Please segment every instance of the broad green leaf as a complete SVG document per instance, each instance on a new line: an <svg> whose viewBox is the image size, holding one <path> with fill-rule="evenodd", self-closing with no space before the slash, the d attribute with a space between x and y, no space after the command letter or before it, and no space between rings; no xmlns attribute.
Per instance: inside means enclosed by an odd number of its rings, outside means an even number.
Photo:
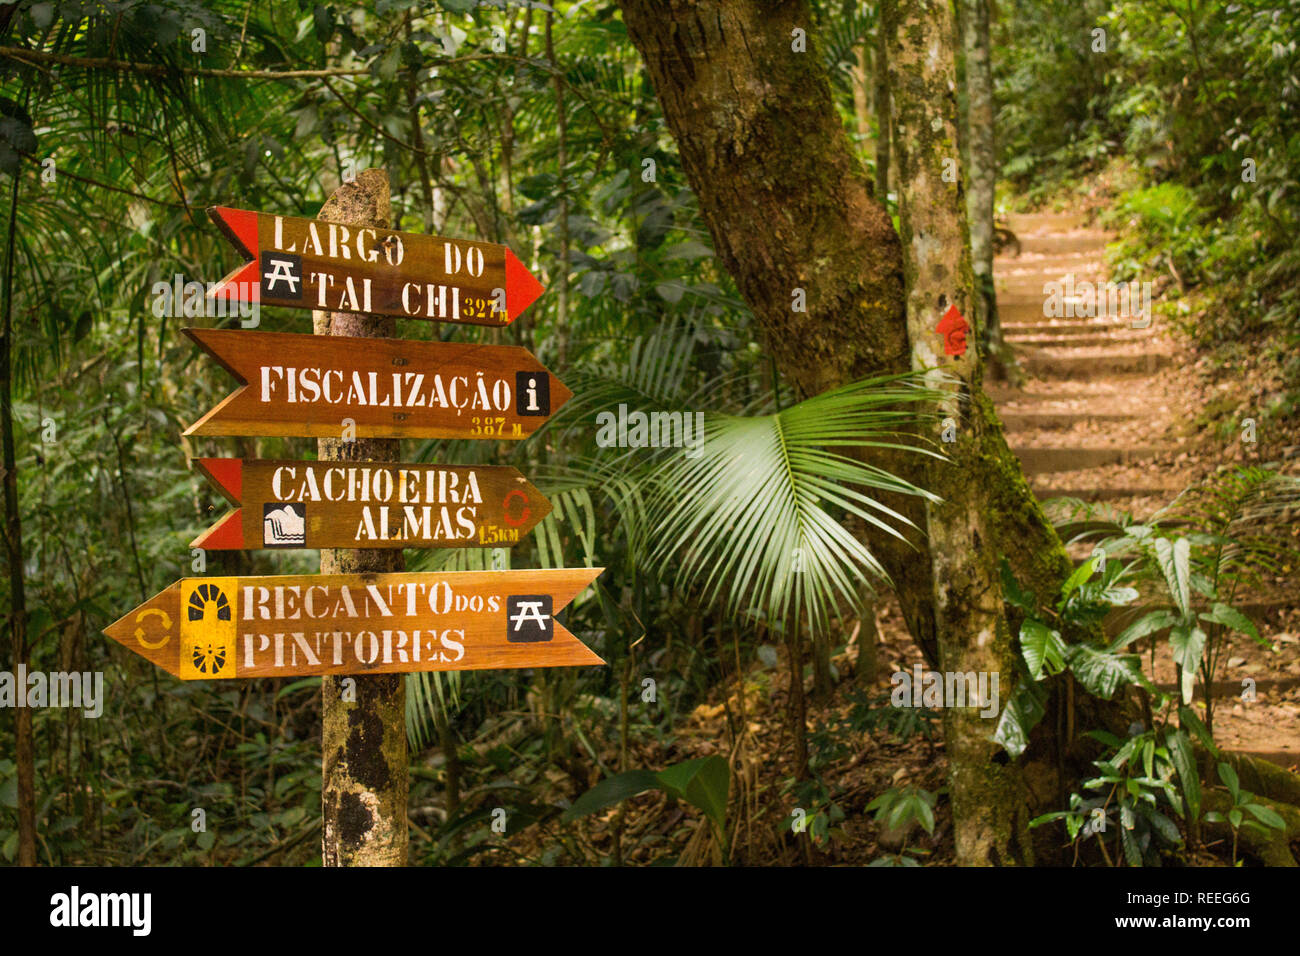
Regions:
<svg viewBox="0 0 1300 956"><path fill-rule="evenodd" d="M1244 809L1250 813L1259 821L1269 827L1286 830L1286 823L1284 818L1271 808L1263 804L1252 802L1244 805Z"/></svg>
<svg viewBox="0 0 1300 956"><path fill-rule="evenodd" d="M1213 756L1218 757L1219 751L1208 729L1191 707L1181 706L1178 711L1180 727L1190 731L1193 736L1202 743Z"/></svg>
<svg viewBox="0 0 1300 956"><path fill-rule="evenodd" d="M1096 559L1090 558L1081 563L1064 583L1061 588L1060 597L1066 599L1096 572Z"/></svg>
<svg viewBox="0 0 1300 956"><path fill-rule="evenodd" d="M1158 565L1165 579L1169 591L1180 613L1186 618L1190 613L1190 544L1186 538L1181 537L1172 542L1166 538L1158 538L1155 543L1155 550Z"/></svg>
<svg viewBox="0 0 1300 956"><path fill-rule="evenodd" d="M1190 740L1184 731L1178 730L1168 736L1167 740L1171 757L1180 779L1189 821L1199 818L1202 802L1199 775Z"/></svg>
<svg viewBox="0 0 1300 956"><path fill-rule="evenodd" d="M1107 700L1112 699L1116 691L1129 684L1144 684L1146 680L1140 669L1136 656L1116 654L1110 651L1104 651L1085 644L1078 644L1067 647L1066 657L1072 674L1089 693Z"/></svg>
<svg viewBox="0 0 1300 956"><path fill-rule="evenodd" d="M1120 830L1121 844L1126 861L1130 867L1141 867L1143 863L1142 853L1132 829L1131 816L1131 811L1129 811L1130 822L1126 825L1121 825ZM1128 811L1127 806L1122 809Z"/></svg>
<svg viewBox="0 0 1300 956"><path fill-rule="evenodd" d="M1170 633L1170 644L1174 660L1181 666L1181 691L1183 704L1190 704L1192 699L1196 674L1200 664L1206 638L1205 632L1197 626L1190 626L1181 624L1174 627Z"/></svg>
<svg viewBox="0 0 1300 956"><path fill-rule="evenodd" d="M725 758L715 755L686 761L667 768L655 775L664 788L685 800L705 813L715 824L720 835L725 834L726 812L730 780L730 770Z"/></svg>
<svg viewBox="0 0 1300 956"><path fill-rule="evenodd" d="M608 777L580 796L562 815L562 820L571 821L598 811L649 790L659 788L661 781L655 773L642 769L636 769Z"/></svg>
<svg viewBox="0 0 1300 956"><path fill-rule="evenodd" d="M1234 802L1238 802L1238 798L1240 791L1240 785L1238 776L1232 766L1226 762L1219 762L1217 766L1217 771L1220 778L1234 798Z"/></svg>
<svg viewBox="0 0 1300 956"><path fill-rule="evenodd" d="M1199 615L1200 619L1214 622L1222 625L1234 631L1245 634L1259 642L1260 637L1257 627L1250 619L1233 607L1220 603L1216 603L1211 611Z"/></svg>
<svg viewBox="0 0 1300 956"><path fill-rule="evenodd" d="M1006 558L1002 557L1000 561L1000 572L1003 590L1003 597L1006 602L1031 615L1037 613L1037 601L1034 592L1021 587L1012 570Z"/></svg>
<svg viewBox="0 0 1300 956"><path fill-rule="evenodd" d="M1179 617L1170 611L1158 610L1146 614L1119 634L1110 646L1110 651L1117 651L1146 636L1173 626L1179 622Z"/></svg>
<svg viewBox="0 0 1300 956"><path fill-rule="evenodd" d="M1045 711L1045 691L1035 682L1023 679L1013 692L1000 718L992 740L1002 745L1012 759L1018 758L1027 747L1029 733L1042 718Z"/></svg>
<svg viewBox="0 0 1300 956"><path fill-rule="evenodd" d="M1058 674L1065 664L1065 645L1059 632L1049 628L1040 621L1031 618L1026 620L1021 627L1020 636L1021 650L1032 679L1036 681L1042 680L1044 669L1050 674Z"/></svg>

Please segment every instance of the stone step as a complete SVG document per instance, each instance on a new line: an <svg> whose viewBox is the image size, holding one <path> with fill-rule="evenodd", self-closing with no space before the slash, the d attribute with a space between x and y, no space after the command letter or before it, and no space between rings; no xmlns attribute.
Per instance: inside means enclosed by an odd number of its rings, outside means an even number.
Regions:
<svg viewBox="0 0 1300 956"><path fill-rule="evenodd" d="M1055 524L1058 535L1063 541L1085 534L1107 533L1114 528L1116 522L1100 518L1070 518ZM1160 522L1162 527L1173 529L1187 527L1189 522L1182 519L1171 519Z"/></svg>
<svg viewBox="0 0 1300 956"><path fill-rule="evenodd" d="M1138 334L1122 337L1115 335L1075 335L1045 336L1017 334L1005 336L1005 341L1009 344L1023 348L1100 348L1135 341L1141 341L1142 336ZM1146 330L1133 330L1139 334Z"/></svg>
<svg viewBox="0 0 1300 956"><path fill-rule="evenodd" d="M1013 213L1008 216L1005 225L1018 235L1038 231L1065 231L1082 228L1086 225L1086 214L1071 212L1034 212L1032 213Z"/></svg>
<svg viewBox="0 0 1300 956"><path fill-rule="evenodd" d="M1261 695L1267 693L1283 693L1300 686L1300 677L1288 677L1276 678L1254 677L1256 694ZM1214 680L1213 687L1216 702L1222 701L1226 698L1238 698L1244 688L1240 680ZM1167 693L1175 692L1180 688L1177 683L1170 681L1153 682L1157 688ZM1203 684L1198 680L1195 687L1199 699L1203 693ZM1292 753L1292 759L1300 758L1300 752ZM1243 678L1255 676L1251 674L1242 674Z"/></svg>
<svg viewBox="0 0 1300 956"><path fill-rule="evenodd" d="M1021 463L1025 474L1029 476L1056 472L1071 471L1121 464L1131 464L1153 459L1166 451L1153 448L1061 448L1039 447L1011 447Z"/></svg>
<svg viewBox="0 0 1300 956"><path fill-rule="evenodd" d="M1087 229L1076 229L1067 234L1025 235L1017 234L1021 244L1021 254L1030 253L1039 253L1045 255L1057 255L1082 252L1094 252L1101 254L1110 238L1109 234L1101 230Z"/></svg>
<svg viewBox="0 0 1300 956"><path fill-rule="evenodd" d="M1021 365L1027 374L1044 378L1087 378L1108 374L1149 374L1173 365L1173 355L1161 352L1148 352L1130 353L1126 352L1065 355L1038 354L1022 348Z"/></svg>
<svg viewBox="0 0 1300 956"><path fill-rule="evenodd" d="M1135 420L1138 416L1128 414L1110 413L1101 414L1054 412L1008 412L999 414L1006 432L1015 432L1037 430L1052 430L1069 428L1082 422L1122 422Z"/></svg>
<svg viewBox="0 0 1300 956"><path fill-rule="evenodd" d="M1294 770L1300 762L1300 752L1292 751L1268 750L1251 750L1232 747L1233 753L1244 756L1273 763L1285 769Z"/></svg>
<svg viewBox="0 0 1300 956"><path fill-rule="evenodd" d="M1024 270L996 275L995 281L995 292L999 300L1005 297L1022 297L1035 296L1045 301L1054 290L1043 288L1049 283L1062 281L1069 270L1052 270L1032 268ZM1084 274L1075 273L1075 281L1087 281L1100 284L1105 282L1105 273L1100 268ZM1081 298L1076 301L1076 308L1081 309L1085 307L1084 300Z"/></svg>
<svg viewBox="0 0 1300 956"><path fill-rule="evenodd" d="M1182 488L1170 487L1107 486L1085 489L1074 489L1054 487L1049 485L1033 486L1034 495L1041 501L1062 497L1075 498L1087 502L1097 502L1139 498L1160 497L1171 500L1180 492Z"/></svg>
<svg viewBox="0 0 1300 956"><path fill-rule="evenodd" d="M1022 277L1010 277L998 280L995 288L999 311L1009 308L1025 308L1033 306L1039 315L1043 314L1043 307L1048 298L1042 287L1045 282L1053 281L1057 277L1049 276L1035 280ZM1087 318L1078 314L1082 304L1076 304L1076 318Z"/></svg>
<svg viewBox="0 0 1300 956"><path fill-rule="evenodd" d="M1000 321L1002 331L1007 335L1020 333L1073 335L1098 334L1111 331L1131 330L1131 322L1107 318L1088 321L1051 319L1042 316L1041 310L1035 310L1038 321ZM999 317L1002 318L1002 309L999 305Z"/></svg>

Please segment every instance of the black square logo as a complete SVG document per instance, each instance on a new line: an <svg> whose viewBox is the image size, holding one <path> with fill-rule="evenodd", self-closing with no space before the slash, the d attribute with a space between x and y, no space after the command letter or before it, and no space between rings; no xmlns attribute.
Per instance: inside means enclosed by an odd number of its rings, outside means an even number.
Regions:
<svg viewBox="0 0 1300 956"><path fill-rule="evenodd" d="M306 512L306 504L301 502L291 503L265 502L263 506L263 548L305 548Z"/></svg>
<svg viewBox="0 0 1300 956"><path fill-rule="evenodd" d="M261 255L261 292L263 296L286 300L300 301L303 296L303 286L301 270L301 256L264 250Z"/></svg>
<svg viewBox="0 0 1300 956"><path fill-rule="evenodd" d="M515 374L516 392L516 415L527 417L539 417L550 416L549 382L549 374L544 371L522 371Z"/></svg>
<svg viewBox="0 0 1300 956"><path fill-rule="evenodd" d="M535 642L547 642L553 638L554 620L552 614L552 596L548 594L541 595L520 595L507 597L507 640L512 643Z"/></svg>

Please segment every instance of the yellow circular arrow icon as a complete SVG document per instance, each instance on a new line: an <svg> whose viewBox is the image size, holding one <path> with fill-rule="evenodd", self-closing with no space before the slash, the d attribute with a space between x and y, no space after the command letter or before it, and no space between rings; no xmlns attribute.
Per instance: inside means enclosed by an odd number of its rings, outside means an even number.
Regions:
<svg viewBox="0 0 1300 956"><path fill-rule="evenodd" d="M146 616L155 615L161 617L164 634L162 638L152 643L146 640L143 627L137 627L133 633L140 645L148 649L157 649L165 645L171 637L170 631L172 626L171 618L164 610L157 608L146 608L136 615L135 621L140 624Z"/></svg>

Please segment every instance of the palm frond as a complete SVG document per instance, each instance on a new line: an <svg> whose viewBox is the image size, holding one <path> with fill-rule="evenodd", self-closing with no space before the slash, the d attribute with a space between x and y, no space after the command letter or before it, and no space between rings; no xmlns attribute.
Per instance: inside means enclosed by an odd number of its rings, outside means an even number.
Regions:
<svg viewBox="0 0 1300 956"><path fill-rule="evenodd" d="M865 460L835 450L853 448L858 455L881 449L933 455L910 430L928 416L922 409L935 407L941 394L922 385L916 375L871 379L836 389L770 415L754 417L706 416L705 436L696 456L669 457L661 464L649 510L655 539L659 542L651 562L679 585L700 588L706 600L723 602L729 611L756 614L773 626L785 625L798 614L815 630L824 627L839 601L857 607L860 587L888 577L873 553L845 528L842 519L851 515L887 534L901 538L909 520L879 500L882 494L920 496L937 501L930 493Z"/></svg>

